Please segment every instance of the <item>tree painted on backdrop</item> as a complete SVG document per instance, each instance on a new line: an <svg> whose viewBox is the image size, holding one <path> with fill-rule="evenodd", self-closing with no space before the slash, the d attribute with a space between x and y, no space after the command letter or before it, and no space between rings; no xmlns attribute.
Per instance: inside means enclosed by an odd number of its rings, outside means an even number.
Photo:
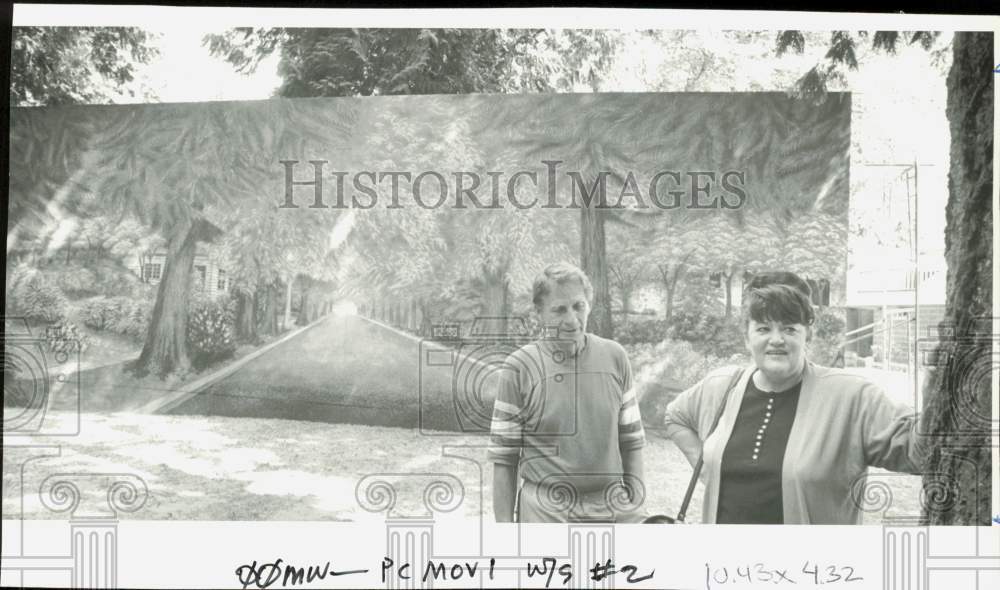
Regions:
<svg viewBox="0 0 1000 590"><path fill-rule="evenodd" d="M847 227L840 217L820 213L799 216L787 224L780 226L776 266L796 273L805 278L817 280L825 279L829 281L831 293L842 293L846 287L843 280L846 275L847 253L842 246L847 242Z"/></svg>
<svg viewBox="0 0 1000 590"><path fill-rule="evenodd" d="M673 315L677 299L692 273L701 278L698 273L705 270L712 259L710 255L713 248L719 247L716 236L705 232L694 221L695 217L682 210L674 210L648 219L650 237L642 242L649 245L644 253L654 271L652 275L661 289L664 300L664 319L669 322Z"/></svg>
<svg viewBox="0 0 1000 590"><path fill-rule="evenodd" d="M710 273L718 273L725 298L725 318L731 318L733 314L733 287L742 289L742 278L745 272L753 273L778 267L779 239L776 228L769 215L759 213L748 216L728 215L717 213L702 216L695 222L699 227L694 230L710 238L712 243L703 250L704 268Z"/></svg>
<svg viewBox="0 0 1000 590"><path fill-rule="evenodd" d="M633 308L633 301L635 293L649 278L649 270L648 261L644 255L648 250L648 239L634 239L635 235L639 228L631 227L618 231L614 228L609 234L609 250L615 252L608 265L610 286L619 306L624 324L628 324Z"/></svg>
<svg viewBox="0 0 1000 590"><path fill-rule="evenodd" d="M946 318L960 337L970 334L976 319L990 317L993 299L992 254L993 110L994 92L993 33L955 33L952 43L952 63L947 80L947 113L951 134L951 151L945 257L948 264ZM962 348L955 341L942 344L950 363L933 370L925 386L924 425L934 436L929 440L930 454L924 466L924 491L942 501L924 506L924 516L930 524L988 525L991 521L990 486L991 469L990 421L991 387L988 379L967 379L967 372L981 359L990 359L990 338L981 338ZM933 52L939 33L926 31L906 32L889 31L865 32L836 31L831 35L825 59L804 74L798 84L799 93L813 97L824 95L829 84L841 78L845 69L856 69L859 43L893 55L900 43L917 44ZM776 38L776 53L802 52L806 42L800 31L781 31ZM942 483L949 492L941 499Z"/></svg>
<svg viewBox="0 0 1000 590"><path fill-rule="evenodd" d="M625 107L621 98L600 95L572 97L576 104L568 109L563 97L520 97L490 104L480 132L495 138L494 149L513 150L523 163L554 162L561 181L555 199L579 213L581 265L594 282L593 331L603 335L610 330L607 255L605 241L606 225L646 216L655 217L677 208L706 209L705 214L732 215L740 228L745 210L776 211L787 218L809 210L818 202L822 211L847 213L847 150L849 139L849 104L839 95L817 105L775 94L744 96L709 94L696 97L680 95L667 100L657 95L632 95ZM750 192L745 202L720 204L719 188L699 194L695 203L692 174L700 175L700 184L731 170L743 174ZM658 207L651 206L649 188L653 175L666 170L679 171L673 187L659 176ZM541 202L549 200L542 187L538 192ZM720 272L734 273L732 268L720 268ZM544 167L539 176L546 178Z"/></svg>
<svg viewBox="0 0 1000 590"><path fill-rule="evenodd" d="M514 294L522 290L547 257L567 254L554 247L560 240L537 240L547 220L533 211L476 208L465 196L441 195L435 182L422 183L420 202L436 202L446 197L449 205L433 210L416 207L412 183L400 182L398 195L401 203L410 203L397 209L379 207L358 213L356 227L350 236L352 271L348 284L355 293L367 293L370 300L376 293L405 301L414 301L426 323L433 317L511 316ZM378 170L462 170L486 178L486 169L509 169L513 162L485 161L481 148L472 137L460 103L441 101L421 107L422 118L407 116L412 104L392 103L372 122L366 153L355 157ZM479 195L479 200L489 202L490 197Z"/></svg>
<svg viewBox="0 0 1000 590"><path fill-rule="evenodd" d="M251 342L258 340L258 332L268 335L277 333L277 317L280 306L279 299L283 286L286 290L299 274L305 291L312 287L310 280L322 280L323 268L314 259L326 255L329 234L338 217L335 211L318 211L305 208L275 210L273 201L261 200L245 208L245 213L227 233L222 242L222 254L219 259L224 262L231 279L231 289L236 300L236 333L239 338ZM308 315L316 309L307 301L301 313ZM281 187L275 187L271 194L280 194ZM313 321L314 316L302 320Z"/></svg>
<svg viewBox="0 0 1000 590"><path fill-rule="evenodd" d="M397 94L422 94L572 90L585 83L595 90L620 43L620 34L598 30L324 29L257 29L241 28L204 38L212 53L229 61L238 71L253 72L261 60L277 51L282 85L277 92L281 96L363 96ZM461 259L467 277L465 293L483 301L474 307L485 308L487 314L509 315L509 295L522 245L527 249L528 241L513 241L506 238L527 235L519 229L528 217L500 214L490 219L460 251L481 255ZM384 266L369 259L373 272L385 285L406 285L408 281L395 280ZM606 301L607 270L603 265L596 270L599 303ZM603 252L602 222L598 220L591 233L598 232L587 251ZM454 296L461 277L443 286ZM364 216L372 221L389 216L367 212ZM600 332L610 334L610 323ZM497 236L486 237L490 232L500 232ZM448 265L433 263L440 270ZM479 269L470 275L470 266ZM469 166L455 170L474 170Z"/></svg>
<svg viewBox="0 0 1000 590"><path fill-rule="evenodd" d="M330 154L351 131L353 113L349 104L319 106L308 102L269 101L265 102L188 105L121 106L112 111L86 107L67 107L51 113L44 110L19 112L12 127L12 162L24 163L18 183L12 183L12 200L58 201L63 193L99 195L103 210L133 216L166 241L167 259L158 291L148 335L134 369L140 374L151 372L162 374L189 367L185 338L190 281L196 244L215 240L242 216L244 205L264 200L272 204L276 195L260 189L268 180L275 181L274 153L303 157L307 149ZM27 194L17 194L34 177L39 183L26 189Z"/></svg>

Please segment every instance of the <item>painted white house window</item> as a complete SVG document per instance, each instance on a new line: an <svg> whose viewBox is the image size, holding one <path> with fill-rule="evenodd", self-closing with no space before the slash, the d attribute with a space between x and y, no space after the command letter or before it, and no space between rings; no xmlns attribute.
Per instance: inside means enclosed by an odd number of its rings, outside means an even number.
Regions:
<svg viewBox="0 0 1000 590"><path fill-rule="evenodd" d="M145 265L143 269L144 271L144 279L147 281L154 280L158 280L161 278L162 266L160 263L151 263Z"/></svg>
<svg viewBox="0 0 1000 590"><path fill-rule="evenodd" d="M206 285L206 266L202 265L196 265L195 268L197 279L197 287L200 289L204 289Z"/></svg>
<svg viewBox="0 0 1000 590"><path fill-rule="evenodd" d="M217 272L217 290L222 291L226 291L226 274L225 270L219 269Z"/></svg>

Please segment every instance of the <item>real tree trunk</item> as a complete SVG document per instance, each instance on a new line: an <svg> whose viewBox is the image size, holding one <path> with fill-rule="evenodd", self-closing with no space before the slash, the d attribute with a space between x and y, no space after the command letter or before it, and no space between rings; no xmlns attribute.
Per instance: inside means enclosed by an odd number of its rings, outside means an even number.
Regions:
<svg viewBox="0 0 1000 590"><path fill-rule="evenodd" d="M144 346L133 368L137 375L152 373L162 376L175 370L187 370L190 365L186 345L188 303L196 246L201 236L203 222L196 220L175 229L175 234L168 239L166 259Z"/></svg>
<svg viewBox="0 0 1000 590"><path fill-rule="evenodd" d="M924 515L930 525L989 525L991 520L991 368L995 368L992 352L992 247L993 103L993 33L958 33L954 34L953 62L947 81L947 113L951 134L949 193L946 215L945 257L947 262L946 321L954 330L954 336L941 345L947 364L934 369L925 387L924 428L932 432L923 480L925 496L943 501L926 503Z"/></svg>
<svg viewBox="0 0 1000 590"><path fill-rule="evenodd" d="M603 337L609 338L613 337L613 326L610 307L610 300L608 284L608 268L606 254L604 216L600 210L592 208L595 204L581 207L581 267L590 279L594 290L592 310L589 319L589 331Z"/></svg>

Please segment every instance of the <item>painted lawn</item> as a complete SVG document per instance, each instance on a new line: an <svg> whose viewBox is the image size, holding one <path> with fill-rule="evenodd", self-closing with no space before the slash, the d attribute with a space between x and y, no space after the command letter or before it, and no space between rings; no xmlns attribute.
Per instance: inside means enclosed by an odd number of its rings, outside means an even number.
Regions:
<svg viewBox="0 0 1000 590"><path fill-rule="evenodd" d="M25 463L33 451L5 446L3 518L16 517L22 501L26 518L66 518L65 514L51 512L40 503L38 490L43 479L53 473L133 473L143 478L149 490L147 503L136 513L119 515L122 519L243 520L383 520L384 514L363 511L356 497L356 487L363 476L375 473L451 473L465 485L465 499L457 511L467 516L492 515L490 473L488 467L480 473L473 463L442 455L442 445L480 447L467 450L469 456L485 462L484 437L471 436L423 436L411 429L287 420L195 416L163 416L117 413L83 415L80 436L45 442L63 445L59 456L41 457ZM650 511L675 513L691 473L680 453L669 442L652 433L645 454ZM918 514L919 478L880 472L871 477L887 485L893 496L892 515ZM423 486L401 484L396 507L400 514L421 512ZM691 523L700 520L700 486L688 516ZM51 417L64 421L73 419L73 414L57 413ZM882 516L873 513L865 522L877 524Z"/></svg>

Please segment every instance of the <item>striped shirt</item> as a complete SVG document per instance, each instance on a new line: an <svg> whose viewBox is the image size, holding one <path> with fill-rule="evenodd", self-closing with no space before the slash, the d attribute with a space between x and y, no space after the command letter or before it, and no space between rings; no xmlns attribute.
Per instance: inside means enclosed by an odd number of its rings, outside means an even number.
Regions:
<svg viewBox="0 0 1000 590"><path fill-rule="evenodd" d="M587 333L585 346L575 357L563 358L541 342L531 343L510 354L501 375L492 419L489 457L493 462L520 466L520 476L528 482L545 486L562 481L569 482L579 492L604 490L612 482L620 480L623 473L621 452L644 447L645 437L627 355L621 344Z"/></svg>

